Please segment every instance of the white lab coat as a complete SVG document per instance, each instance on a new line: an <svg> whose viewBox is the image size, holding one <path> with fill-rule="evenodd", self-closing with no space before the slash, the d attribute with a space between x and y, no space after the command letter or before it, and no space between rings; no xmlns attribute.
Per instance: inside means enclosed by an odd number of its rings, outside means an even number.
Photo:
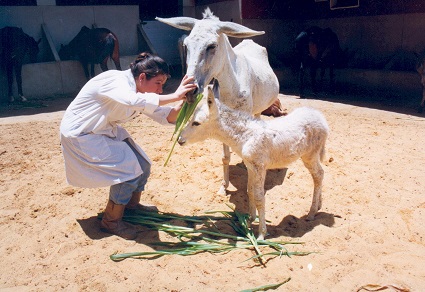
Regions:
<svg viewBox="0 0 425 292"><path fill-rule="evenodd" d="M134 153L123 140L127 138L147 161L151 162L146 154L131 138L128 132L118 124L128 121L142 112L161 124L169 124L167 119L172 107L159 107L159 95L152 93L137 93L135 81L130 70L122 71L110 70L100 74L88 81L68 107L64 115L60 126L61 142L65 164L66 177L69 184L79 187L93 188L109 186L132 179L142 174L143 172Z"/></svg>

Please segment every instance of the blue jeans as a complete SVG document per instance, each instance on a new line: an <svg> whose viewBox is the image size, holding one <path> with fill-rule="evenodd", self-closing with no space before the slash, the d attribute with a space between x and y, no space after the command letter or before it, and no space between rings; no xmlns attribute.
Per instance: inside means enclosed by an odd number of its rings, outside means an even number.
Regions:
<svg viewBox="0 0 425 292"><path fill-rule="evenodd" d="M143 172L141 175L131 180L127 181L111 186L110 189L109 199L113 201L115 204L126 205L130 200L132 196L133 192L140 192L144 190L145 186L150 175L150 171L151 167L150 163L135 149L127 139L124 140L132 150L136 156Z"/></svg>

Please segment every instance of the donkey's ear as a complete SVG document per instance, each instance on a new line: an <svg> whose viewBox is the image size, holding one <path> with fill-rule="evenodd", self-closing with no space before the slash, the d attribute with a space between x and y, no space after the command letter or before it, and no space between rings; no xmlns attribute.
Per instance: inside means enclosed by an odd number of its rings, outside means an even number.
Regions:
<svg viewBox="0 0 425 292"><path fill-rule="evenodd" d="M231 37L242 38L246 38L264 34L266 32L262 31L256 31L242 25L236 23L230 22L225 21L220 23L220 28L218 32L224 33L229 36Z"/></svg>
<svg viewBox="0 0 425 292"><path fill-rule="evenodd" d="M155 19L159 21L169 25L176 28L189 31L192 30L192 29L197 21L197 19L189 17L178 17L164 18L156 17Z"/></svg>

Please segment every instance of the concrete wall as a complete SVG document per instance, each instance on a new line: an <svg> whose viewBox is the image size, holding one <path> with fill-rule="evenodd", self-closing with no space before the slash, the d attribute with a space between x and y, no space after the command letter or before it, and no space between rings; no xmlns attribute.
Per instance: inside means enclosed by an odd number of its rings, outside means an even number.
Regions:
<svg viewBox="0 0 425 292"><path fill-rule="evenodd" d="M422 52L425 48L425 40L422 36L425 19L425 13L317 19L308 21L271 19L265 20L240 18L240 0L230 0L213 3L207 6L222 20L240 23L256 30L265 30L265 35L254 37L253 40L267 48L272 65L284 72L281 84L292 86L296 84L296 77L290 69L290 62L294 60L293 53L294 39L300 31L312 25L331 28L338 34L342 48L348 51L350 70L339 70L338 81L349 85L356 81L356 86L368 86L387 89L390 83L394 91L411 89L415 91L419 88L414 71L414 53ZM82 25L90 26L94 23L99 27L107 27L116 33L120 41L120 51L125 60L121 66L124 70L138 52L138 42L137 25L139 21L137 6L99 6L69 7L49 6L27 7L22 6L0 8L0 27L8 25L22 27L25 32L37 39L42 38L41 53L37 65L25 65L23 69L24 93L27 97L38 97L57 94L66 94L77 91L85 81L81 68L78 63L71 61L56 63L41 30L41 24L45 22L57 50L61 43L68 43L78 32ZM153 21L142 26L161 56L171 64L179 64L176 40L184 31L174 29ZM0 76L0 99L5 98L6 92L6 79L3 72ZM199 19L207 5L195 7L195 17ZM232 44L236 45L240 40L231 37ZM108 67L115 68L111 62ZM400 68L409 71L400 72Z"/></svg>
<svg viewBox="0 0 425 292"><path fill-rule="evenodd" d="M127 69L130 63L138 52L138 41L137 24L139 24L139 13L138 6L72 6L68 7L60 6L1 6L0 11L0 27L9 26L21 27L25 32L37 40L41 38L40 51L37 63L24 65L22 74L24 95L30 98L75 93L83 86L86 81L81 65L74 61L56 62L42 29L42 24L46 25L54 44L55 49L59 51L61 44L68 44L80 30L83 25L90 27L94 24L98 27L106 27L115 33L120 41L121 69ZM0 76L0 101L7 99L7 83L5 72L1 69ZM110 61L107 67L114 69L114 64ZM14 82L14 94L17 95L17 88ZM100 72L99 65L95 65L96 72Z"/></svg>
<svg viewBox="0 0 425 292"><path fill-rule="evenodd" d="M256 41L268 48L269 52L284 62L290 58L293 53L294 41L299 32L313 25L325 28L330 27L338 35L342 49L347 51L349 59L348 64L350 68L381 70L386 69L414 71L414 53L422 53L425 49L425 39L422 34L425 26L425 14L419 13L417 14L382 15L377 16L322 19L305 21L263 20L243 20L243 24L251 28L266 31L266 35L255 37Z"/></svg>
<svg viewBox="0 0 425 292"><path fill-rule="evenodd" d="M256 19L240 19L240 0L230 0L196 7L196 18L201 18L204 10L207 6L222 20L240 23L252 29L265 31L264 35L253 37L253 40L267 48L269 55L269 61L276 70L282 89L289 88L296 88L298 84L297 75L295 68L300 65L294 63L294 40L299 33L310 26L329 27L338 35L342 49L346 50L348 57L348 68L336 70L336 81L344 85L355 88L363 87L372 90L379 90L388 95L397 95L401 93L408 93L420 96L421 90L419 77L415 70L416 57L413 53L420 53L425 50L425 39L422 34L425 26L425 14L418 13L353 17L344 17L324 19L304 20ZM241 40L230 37L233 46Z"/></svg>

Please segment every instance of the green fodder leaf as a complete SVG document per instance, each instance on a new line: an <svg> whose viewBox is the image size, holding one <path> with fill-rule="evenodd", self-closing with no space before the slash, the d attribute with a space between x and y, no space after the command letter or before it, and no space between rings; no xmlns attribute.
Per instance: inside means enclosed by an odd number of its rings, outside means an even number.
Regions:
<svg viewBox="0 0 425 292"><path fill-rule="evenodd" d="M164 164L164 166L167 166L179 137L183 129L183 128L190 119L194 112L197 106L202 99L203 98L203 94L201 93L197 95L197 96L194 103L190 104L186 103L185 101L177 117L176 122L175 130L171 139L172 141L176 133L177 134Z"/></svg>
<svg viewBox="0 0 425 292"><path fill-rule="evenodd" d="M171 138L171 140L173 140L174 136L180 129L182 125L187 112L188 107L188 103L186 102L185 101L176 119L175 129Z"/></svg>
<svg viewBox="0 0 425 292"><path fill-rule="evenodd" d="M274 290L281 286L282 285L290 281L291 280L290 276L289 278L285 280L282 282L276 284L272 284L266 285L259 287L250 289L246 289L239 292L252 292L261 291Z"/></svg>

